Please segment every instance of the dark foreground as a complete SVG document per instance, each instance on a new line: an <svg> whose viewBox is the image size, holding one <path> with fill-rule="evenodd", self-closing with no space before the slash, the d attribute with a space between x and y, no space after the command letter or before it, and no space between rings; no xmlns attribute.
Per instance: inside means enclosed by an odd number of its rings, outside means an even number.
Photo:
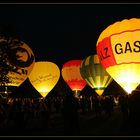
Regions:
<svg viewBox="0 0 140 140"><path fill-rule="evenodd" d="M137 125L132 122L131 122L128 120L123 118L122 114L120 111L118 106L117 105L114 109L114 111L111 116L107 116L103 111L101 115L97 116L92 112L87 112L84 114L83 114L79 112L79 130L77 134L74 135L76 136L80 136L80 137L84 136L89 137L95 137L93 136L100 137L106 137L104 136L111 137L109 136L118 137L122 136L127 137L131 137L131 136L135 137L135 136L139 137L140 135L140 131L139 122L137 122ZM58 136L62 137L66 136L65 130L63 117L61 113L55 113L57 112L50 114L50 119L49 121L48 128L42 128L41 123L39 123L39 120L35 119L29 120L31 121L27 123L29 124L21 128L20 126L22 125L18 124L18 127L13 128L12 126L11 128L9 123L8 125L10 126L3 126L3 130L2 128L0 132L1 137L8 137L15 136L13 137L21 136L19 137L29 136L27 137L31 136L36 137L36 136L43 137L58 137ZM13 126L13 124L10 125Z"/></svg>

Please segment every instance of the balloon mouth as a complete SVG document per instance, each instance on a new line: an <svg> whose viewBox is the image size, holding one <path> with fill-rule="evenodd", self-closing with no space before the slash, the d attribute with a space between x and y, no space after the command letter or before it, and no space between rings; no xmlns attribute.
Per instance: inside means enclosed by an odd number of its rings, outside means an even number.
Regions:
<svg viewBox="0 0 140 140"><path fill-rule="evenodd" d="M44 99L48 94L50 92L46 91L41 91L39 92Z"/></svg>
<svg viewBox="0 0 140 140"><path fill-rule="evenodd" d="M128 93L126 94L131 94L133 90L135 90L139 84L140 83L120 83L120 86Z"/></svg>
<svg viewBox="0 0 140 140"><path fill-rule="evenodd" d="M95 92L100 96L103 94L104 90L102 89L95 89Z"/></svg>
<svg viewBox="0 0 140 140"><path fill-rule="evenodd" d="M96 87L95 89L94 87L95 92L100 96L102 95L105 89L105 87Z"/></svg>

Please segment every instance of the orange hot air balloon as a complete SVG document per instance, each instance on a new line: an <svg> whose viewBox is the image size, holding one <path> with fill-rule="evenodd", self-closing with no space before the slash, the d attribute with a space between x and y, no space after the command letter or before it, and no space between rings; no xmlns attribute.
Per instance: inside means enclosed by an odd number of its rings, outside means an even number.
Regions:
<svg viewBox="0 0 140 140"><path fill-rule="evenodd" d="M79 92L83 90L83 89L86 85L86 82L82 77L80 73L80 66L82 62L82 60L71 60L67 62L63 65L62 70L62 76L64 80L70 88L73 92L74 91L76 97L78 96Z"/></svg>
<svg viewBox="0 0 140 140"><path fill-rule="evenodd" d="M35 64L32 71L29 76L28 75L29 80L35 89L41 94L44 99L48 94L54 87L57 83L59 79L60 75L60 71L58 67L55 63L47 61L41 61L39 62L35 62Z"/></svg>
<svg viewBox="0 0 140 140"><path fill-rule="evenodd" d="M109 26L101 33L99 37L96 45L97 53L99 57L101 63L106 70L111 76L123 89L127 91L127 93L131 93L132 90L136 89L136 88L140 83L140 71L139 73L140 67L140 19L134 18L130 19L125 19L121 21L119 21Z"/></svg>

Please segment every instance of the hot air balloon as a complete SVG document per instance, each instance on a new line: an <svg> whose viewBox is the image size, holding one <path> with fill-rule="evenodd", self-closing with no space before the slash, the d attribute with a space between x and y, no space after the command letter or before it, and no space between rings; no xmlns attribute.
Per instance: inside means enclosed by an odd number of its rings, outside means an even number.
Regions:
<svg viewBox="0 0 140 140"><path fill-rule="evenodd" d="M113 79L111 77L105 70L102 66L99 61L98 55L96 53L95 55L91 55L84 59L81 64L80 69L81 76L82 76L90 87L94 89L99 96L101 96L103 93L106 87L110 84Z"/></svg>
<svg viewBox="0 0 140 140"><path fill-rule="evenodd" d="M10 54L10 60L11 64L15 67L14 71L10 71L8 74L8 76L11 82L9 83L7 83L7 85L14 86L18 86L25 81L28 76L32 70L35 62L35 58L33 53L32 51L27 44L23 43L22 45L18 47L12 48L12 50L10 51L14 52Z"/></svg>
<svg viewBox="0 0 140 140"><path fill-rule="evenodd" d="M57 83L59 79L60 75L60 71L58 66L55 63L47 61L38 61L40 62L35 62L35 64L32 71L29 76L28 75L29 80L35 89L41 94L44 99L48 94L54 87Z"/></svg>
<svg viewBox="0 0 140 140"><path fill-rule="evenodd" d="M35 58L33 53L30 47L25 43L21 41L18 45L14 45L11 47L5 49L10 50L6 52L5 53L4 48L7 42L4 39L0 38L0 44L2 43L1 49L0 51L4 51L3 54L5 55L5 59L4 56L2 59L3 63L1 63L1 68L5 66L5 68L1 69L3 74L4 73L6 74L2 76L4 77L6 81L5 80L4 84L2 83L1 82L1 87L5 86L7 90L4 92L6 92L10 93L9 89L12 89L12 87L17 87L21 85L27 78L31 71L33 67L35 62ZM6 69L7 67L8 71L6 71ZM9 80L6 80L7 79Z"/></svg>
<svg viewBox="0 0 140 140"><path fill-rule="evenodd" d="M97 41L96 47L99 58L101 63L106 70L111 76L128 94L137 87L140 83L140 33L140 19L134 18L130 18L132 19L125 19L121 21L119 21L107 27L100 35Z"/></svg>
<svg viewBox="0 0 140 140"><path fill-rule="evenodd" d="M80 93L80 90L81 92L86 85L86 82L82 77L80 73L80 67L82 60L71 60L67 62L63 65L61 73L62 73L62 76L64 80L73 92L74 92L76 98L77 97L78 97Z"/></svg>

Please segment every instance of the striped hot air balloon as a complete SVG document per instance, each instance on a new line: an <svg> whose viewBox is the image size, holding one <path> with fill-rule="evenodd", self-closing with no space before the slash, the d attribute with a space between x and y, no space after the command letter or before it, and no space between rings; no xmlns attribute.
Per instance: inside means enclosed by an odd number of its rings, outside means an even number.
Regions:
<svg viewBox="0 0 140 140"><path fill-rule="evenodd" d="M85 80L89 86L95 90L97 94L101 96L103 93L106 87L110 84L113 79L111 77L105 70L102 66L99 61L98 55L96 53L95 55L91 55L84 59L81 64L80 68L80 72L82 76Z"/></svg>
<svg viewBox="0 0 140 140"><path fill-rule="evenodd" d="M75 96L79 96L76 94L80 94L78 93L83 90L83 89L86 85L86 82L82 77L80 73L80 66L82 62L82 60L71 60L67 62L63 65L62 70L62 76L64 80L70 88L73 92L74 90Z"/></svg>
<svg viewBox="0 0 140 140"><path fill-rule="evenodd" d="M113 24L107 27L100 35L97 41L96 47L99 58L101 63L106 70L111 76L123 89L127 91L127 93L131 93L132 90L136 89L136 88L140 83L140 19L136 18L132 18L130 19L125 19L121 21L116 22Z"/></svg>

